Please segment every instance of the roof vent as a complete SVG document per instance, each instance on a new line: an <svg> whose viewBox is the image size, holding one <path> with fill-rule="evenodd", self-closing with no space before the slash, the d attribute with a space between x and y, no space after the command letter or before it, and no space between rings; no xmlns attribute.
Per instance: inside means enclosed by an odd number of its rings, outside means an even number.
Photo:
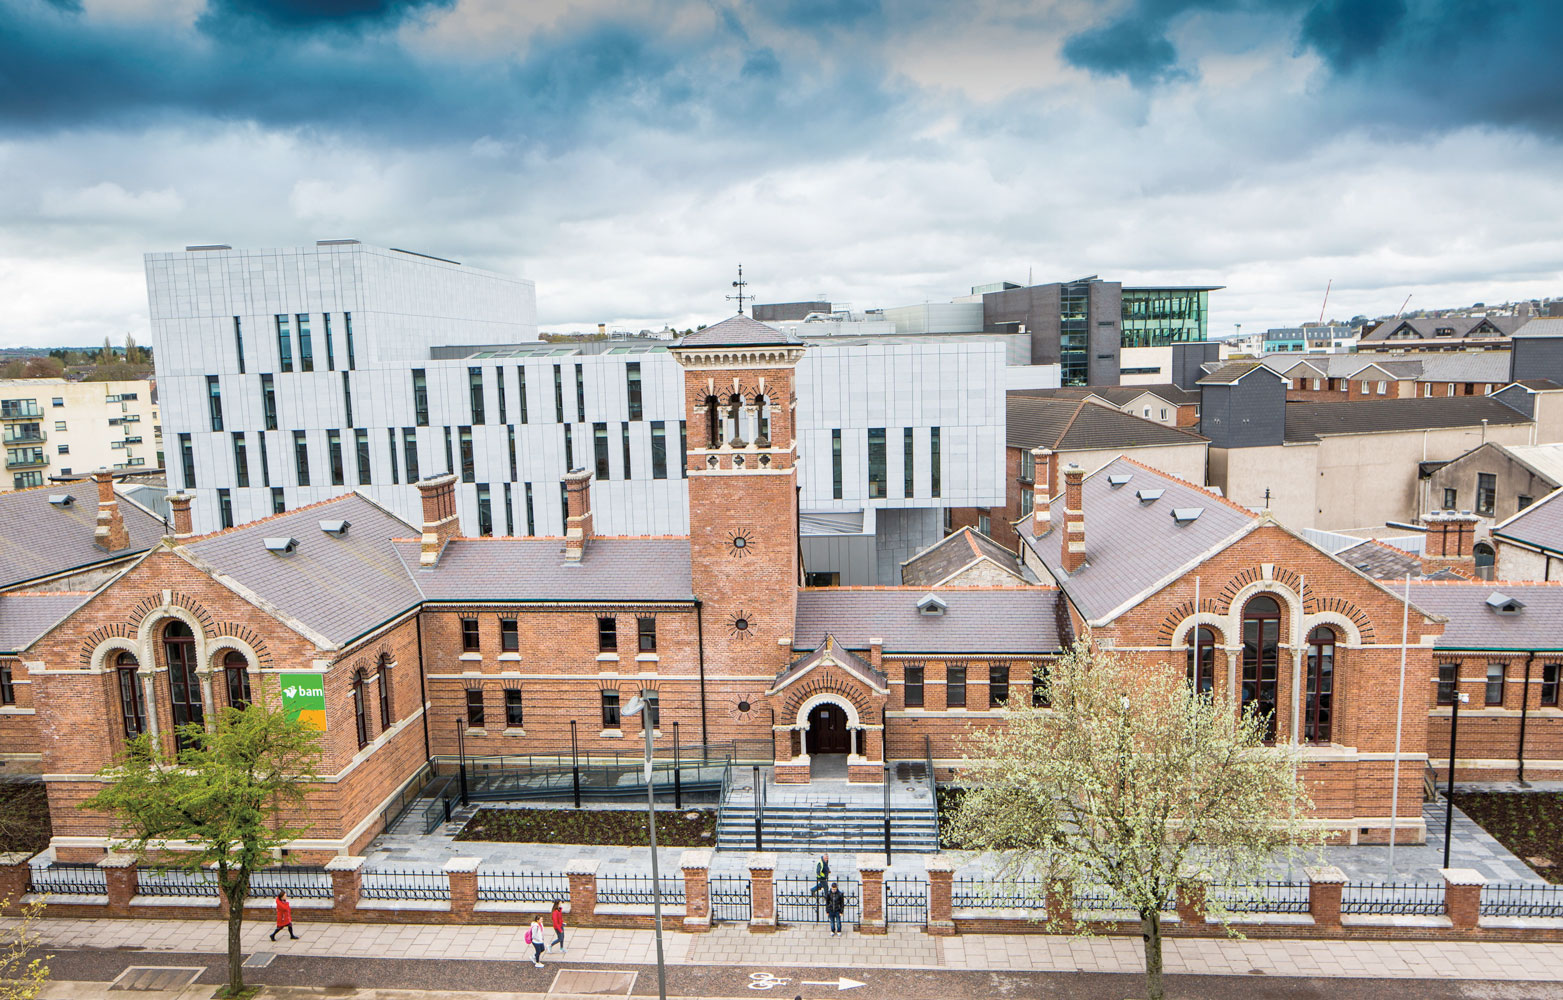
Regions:
<svg viewBox="0 0 1563 1000"><path fill-rule="evenodd" d="M1184 525L1191 523L1199 518L1204 511L1204 507L1181 507L1183 508L1172 508L1171 515L1177 524Z"/></svg>
<svg viewBox="0 0 1563 1000"><path fill-rule="evenodd" d="M268 537L263 539L264 547L269 551L282 555L294 553L298 545L297 540L291 537Z"/></svg>
<svg viewBox="0 0 1563 1000"><path fill-rule="evenodd" d="M921 615L943 615L947 609L947 603L937 596L930 593L921 599L916 606Z"/></svg>
<svg viewBox="0 0 1563 1000"><path fill-rule="evenodd" d="M320 520L319 525L321 530L328 534L339 537L345 536L351 523L343 518L338 520Z"/></svg>
<svg viewBox="0 0 1563 1000"><path fill-rule="evenodd" d="M74 502L74 497L69 494L52 494L47 498L50 504L60 508L70 507Z"/></svg>
<svg viewBox="0 0 1563 1000"><path fill-rule="evenodd" d="M1148 505L1153 503L1164 495L1164 489L1140 489L1136 495L1142 505Z"/></svg>
<svg viewBox="0 0 1563 1000"><path fill-rule="evenodd" d="M1118 488L1128 483L1133 476L1130 474L1116 474L1108 476L1109 485L1113 488Z"/></svg>
<svg viewBox="0 0 1563 1000"><path fill-rule="evenodd" d="M1525 607L1525 603L1498 592L1494 592L1486 599L1486 604L1494 611L1500 614L1509 615L1516 614Z"/></svg>

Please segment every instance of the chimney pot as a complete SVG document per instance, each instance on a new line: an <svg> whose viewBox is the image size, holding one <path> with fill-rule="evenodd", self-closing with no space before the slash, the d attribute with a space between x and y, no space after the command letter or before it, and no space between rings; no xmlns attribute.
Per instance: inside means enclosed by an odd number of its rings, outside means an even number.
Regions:
<svg viewBox="0 0 1563 1000"><path fill-rule="evenodd" d="M435 567L446 544L459 534L459 523L454 497L456 477L453 472L417 482L421 497L423 512L423 522L421 539L420 566L427 568Z"/></svg>
<svg viewBox="0 0 1563 1000"><path fill-rule="evenodd" d="M1085 565L1085 524L1083 512L1083 468L1072 463L1063 469L1065 482L1064 497L1065 530L1061 538L1061 565L1066 573L1073 574Z"/></svg>
<svg viewBox="0 0 1563 1000"><path fill-rule="evenodd" d="M129 538L113 487L112 474L105 468L101 468L92 474L98 493L98 509L94 537L94 544L105 551L114 552L128 548Z"/></svg>
<svg viewBox="0 0 1563 1000"><path fill-rule="evenodd" d="M194 536L191 509L193 498L191 494L181 492L169 495L168 500L170 511L171 528L174 539L184 539Z"/></svg>
<svg viewBox="0 0 1563 1000"><path fill-rule="evenodd" d="M584 558L585 552L593 535L593 520L589 489L594 474L588 469L577 469L566 474L565 478L567 510L565 548L564 556L567 564L579 564Z"/></svg>

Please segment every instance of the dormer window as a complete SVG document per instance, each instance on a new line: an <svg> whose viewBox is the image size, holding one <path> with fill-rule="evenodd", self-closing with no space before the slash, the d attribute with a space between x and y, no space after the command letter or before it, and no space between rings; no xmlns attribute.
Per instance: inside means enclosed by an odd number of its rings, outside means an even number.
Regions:
<svg viewBox="0 0 1563 1000"><path fill-rule="evenodd" d="M1171 516L1178 525L1182 526L1194 522L1203 514L1204 507L1182 507L1172 509Z"/></svg>
<svg viewBox="0 0 1563 1000"><path fill-rule="evenodd" d="M339 520L321 520L319 523L320 528L323 532L337 537L341 537L345 536L350 526L350 522L344 519Z"/></svg>
<svg viewBox="0 0 1563 1000"><path fill-rule="evenodd" d="M48 498L49 503L59 508L64 508L69 507L73 504L74 500L73 496L69 494L51 494Z"/></svg>
<svg viewBox="0 0 1563 1000"><path fill-rule="evenodd" d="M289 537L268 537L263 540L263 545L267 550L280 555L290 555L296 550L298 543L296 539Z"/></svg>
<svg viewBox="0 0 1563 1000"><path fill-rule="evenodd" d="M919 614L927 616L942 616L947 610L947 604L936 595L928 594L917 603L917 607Z"/></svg>
<svg viewBox="0 0 1563 1000"><path fill-rule="evenodd" d="M1110 486L1115 489L1121 487L1131 481L1132 475L1128 474L1108 475L1108 481Z"/></svg>
<svg viewBox="0 0 1563 1000"><path fill-rule="evenodd" d="M1486 603L1494 612L1503 615L1516 615L1525 607L1525 603L1498 592L1494 592L1487 598Z"/></svg>
<svg viewBox="0 0 1563 1000"><path fill-rule="evenodd" d="M1150 505L1162 497L1164 493L1164 489L1142 489L1137 492L1136 496L1142 505Z"/></svg>

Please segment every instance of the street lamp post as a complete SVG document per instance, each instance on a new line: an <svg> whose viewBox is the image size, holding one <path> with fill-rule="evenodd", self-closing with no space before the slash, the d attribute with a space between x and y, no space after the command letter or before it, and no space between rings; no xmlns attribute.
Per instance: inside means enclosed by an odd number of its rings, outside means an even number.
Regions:
<svg viewBox="0 0 1563 1000"><path fill-rule="evenodd" d="M1460 704L1469 702L1469 694L1457 691L1451 706L1451 723L1449 761L1449 770L1446 793L1446 814L1443 857L1443 867L1447 869L1450 863L1452 824L1453 796L1455 778L1456 740L1459 710Z"/></svg>
<svg viewBox="0 0 1563 1000"><path fill-rule="evenodd" d="M570 725L572 748L572 761L574 808L581 809L581 791L577 736L577 721L572 719Z"/></svg>
<svg viewBox="0 0 1563 1000"><path fill-rule="evenodd" d="M458 718L457 734L458 738L459 770L459 783L462 806L468 806L469 800L468 779L464 748L464 734L466 720Z"/></svg>
<svg viewBox="0 0 1563 1000"><path fill-rule="evenodd" d="M648 814L648 829L651 852L655 933L659 1000L667 1000L662 926L662 915L655 821L653 770L653 731L654 723L649 706L642 696L637 695L632 697L621 713L624 717L634 717L643 713L642 724L645 737L645 777L647 788Z"/></svg>

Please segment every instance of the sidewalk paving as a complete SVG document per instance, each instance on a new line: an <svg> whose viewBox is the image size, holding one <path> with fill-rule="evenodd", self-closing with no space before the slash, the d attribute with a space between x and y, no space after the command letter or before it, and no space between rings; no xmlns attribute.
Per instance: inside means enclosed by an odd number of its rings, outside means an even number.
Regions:
<svg viewBox="0 0 1563 1000"><path fill-rule="evenodd" d="M668 965L727 965L751 968L833 967L933 969L960 971L1013 971L1142 973L1142 946L1136 937L1076 938L1039 934L932 937L911 926L894 926L882 937L850 932L833 939L820 927L789 927L770 934L751 934L744 926L723 925L706 934L664 933L665 954ZM1299 977L1441 978L1555 982L1563 965L1563 944L1502 942L1171 939L1165 942L1166 970L1173 973ZM503 961L529 960L521 926L300 923L300 940L268 942L269 924L254 921L242 931L245 951L330 957ZM226 925L220 921L43 919L36 925L43 947L184 953L223 954L226 947ZM546 964L594 963L640 965L655 963L654 933L649 930L567 929L568 954L546 953Z"/></svg>

